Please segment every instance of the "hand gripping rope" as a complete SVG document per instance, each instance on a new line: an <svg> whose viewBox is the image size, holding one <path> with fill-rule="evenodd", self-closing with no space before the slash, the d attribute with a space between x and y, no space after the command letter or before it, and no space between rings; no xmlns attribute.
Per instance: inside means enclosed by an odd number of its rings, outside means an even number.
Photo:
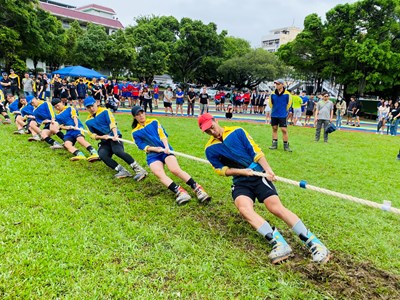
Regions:
<svg viewBox="0 0 400 300"><path fill-rule="evenodd" d="M276 176L277 181L301 187L302 188L311 190L315 191L332 196L351 201L372 207L392 212L396 214L400 214L400 209L391 206L391 202L385 200L383 204L381 204L371 201L360 198L355 197L323 188L307 184L307 182L303 180L299 182L282 177ZM175 151L170 151L170 153L179 156L203 163L210 164L208 160L200 158L183 153ZM253 171L253 176L267 177L267 174L260 172ZM133 141L128 140L119 138L118 140L129 144L136 145ZM85 132L89 133L89 131L83 130Z"/></svg>

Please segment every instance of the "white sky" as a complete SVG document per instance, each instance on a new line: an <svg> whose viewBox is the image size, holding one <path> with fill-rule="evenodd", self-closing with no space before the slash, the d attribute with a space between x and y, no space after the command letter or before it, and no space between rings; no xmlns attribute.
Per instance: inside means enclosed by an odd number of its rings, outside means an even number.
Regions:
<svg viewBox="0 0 400 300"><path fill-rule="evenodd" d="M213 22L217 24L218 32L222 30L227 30L229 36L239 37L249 41L253 47L260 47L262 37L268 34L269 30L293 25L297 27L303 28L303 22L305 17L312 13L317 13L324 21L326 12L333 8L338 4L351 3L357 2L354 0L345 1L335 0L285 0L281 1L255 0L240 1L236 0L143 0L139 1L125 0L57 0L60 2L76 6L81 6L93 3L111 8L116 12L119 19L124 26L134 25L134 18L141 15L172 16L179 20L184 17L201 20L205 23Z"/></svg>

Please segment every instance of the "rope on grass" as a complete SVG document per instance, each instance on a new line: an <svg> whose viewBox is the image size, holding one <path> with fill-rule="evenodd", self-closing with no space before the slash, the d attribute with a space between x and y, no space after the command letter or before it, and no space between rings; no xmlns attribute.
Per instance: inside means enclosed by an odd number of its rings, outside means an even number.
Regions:
<svg viewBox="0 0 400 300"><path fill-rule="evenodd" d="M311 185L308 185L306 181L301 181L299 182L292 180L276 176L278 181L293 185L298 186L302 188L311 190L319 192L325 194L348 200L365 205L376 208L384 210L394 212L392 213L400 214L400 209L392 207L390 201L384 201L383 205L375 202L355 197L337 192ZM252 172L258 176L266 177L266 174L261 172Z"/></svg>
<svg viewBox="0 0 400 300"><path fill-rule="evenodd" d="M301 187L302 188L312 190L321 193L347 200L361 204L371 207L381 209L385 211L389 211L400 215L400 209L391 206L391 201L386 201L382 204L345 194L337 192L311 185L307 184L307 182L303 180L299 182L289 179L278 176L276 176L277 181ZM208 164L210 165L210 162L208 160L200 158L183 153L175 151L171 151L171 155L172 154L190 159L196 161ZM254 176L267 177L267 174L260 172L253 171ZM129 144L136 145L135 142L128 140L119 138L118 141L124 142ZM83 130L85 132L89 133L89 131Z"/></svg>

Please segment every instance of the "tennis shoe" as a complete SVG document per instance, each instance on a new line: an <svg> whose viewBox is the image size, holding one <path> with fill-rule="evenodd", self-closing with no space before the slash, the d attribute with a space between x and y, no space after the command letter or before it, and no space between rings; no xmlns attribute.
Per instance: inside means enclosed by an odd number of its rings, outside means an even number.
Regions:
<svg viewBox="0 0 400 300"><path fill-rule="evenodd" d="M1 122L6 125L7 124L11 124L11 120L9 119L5 119Z"/></svg>
<svg viewBox="0 0 400 300"><path fill-rule="evenodd" d="M61 149L65 149L63 148L65 147L57 142L53 142L55 143L51 146L50 147L51 149L56 150Z"/></svg>
<svg viewBox="0 0 400 300"><path fill-rule="evenodd" d="M135 161L131 166L135 172L134 180L137 181L139 181L145 178L148 174L146 170Z"/></svg>
<svg viewBox="0 0 400 300"><path fill-rule="evenodd" d="M130 177L134 176L123 167L120 165L119 165L115 168L117 172L118 173L114 175L114 177L120 179L128 177Z"/></svg>
<svg viewBox="0 0 400 300"><path fill-rule="evenodd" d="M292 252L292 250L283 237L275 227L273 231L273 232L268 234L265 236L268 241L268 243L272 246L272 250L268 256L270 259L272 264L276 264L288 259Z"/></svg>
<svg viewBox="0 0 400 300"><path fill-rule="evenodd" d="M201 185L197 184L195 189L194 190L200 203L205 203L210 201L211 200L211 196L210 196L206 193L204 189Z"/></svg>
<svg viewBox="0 0 400 300"><path fill-rule="evenodd" d="M188 202L191 198L191 197L184 188L183 188L179 186L176 195L176 202L178 205L182 205Z"/></svg>
<svg viewBox="0 0 400 300"><path fill-rule="evenodd" d="M94 154L90 155L87 159L88 162L92 162L100 160L100 158L98 154Z"/></svg>
<svg viewBox="0 0 400 300"><path fill-rule="evenodd" d="M19 129L21 130L14 131L14 134L18 135L22 135L25 134L24 130L23 129Z"/></svg>
<svg viewBox="0 0 400 300"><path fill-rule="evenodd" d="M85 155L81 152L79 152L78 155L75 156L69 159L72 161L85 160L86 160L86 159Z"/></svg>
<svg viewBox="0 0 400 300"><path fill-rule="evenodd" d="M302 234L299 235L300 238L310 250L313 262L320 263L326 263L330 258L330 253L326 246L312 233L308 232L306 237Z"/></svg>
<svg viewBox="0 0 400 300"><path fill-rule="evenodd" d="M30 141L41 141L41 139L39 135L34 135L30 137L29 136L28 141L32 142Z"/></svg>

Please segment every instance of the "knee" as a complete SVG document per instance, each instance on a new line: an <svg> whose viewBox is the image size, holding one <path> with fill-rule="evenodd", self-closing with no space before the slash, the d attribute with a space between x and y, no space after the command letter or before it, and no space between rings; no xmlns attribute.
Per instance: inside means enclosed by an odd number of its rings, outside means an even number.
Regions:
<svg viewBox="0 0 400 300"><path fill-rule="evenodd" d="M169 168L169 170L170 170L173 175L174 173L174 175L179 177L179 175L180 175L182 171L180 167L172 167L174 168Z"/></svg>

